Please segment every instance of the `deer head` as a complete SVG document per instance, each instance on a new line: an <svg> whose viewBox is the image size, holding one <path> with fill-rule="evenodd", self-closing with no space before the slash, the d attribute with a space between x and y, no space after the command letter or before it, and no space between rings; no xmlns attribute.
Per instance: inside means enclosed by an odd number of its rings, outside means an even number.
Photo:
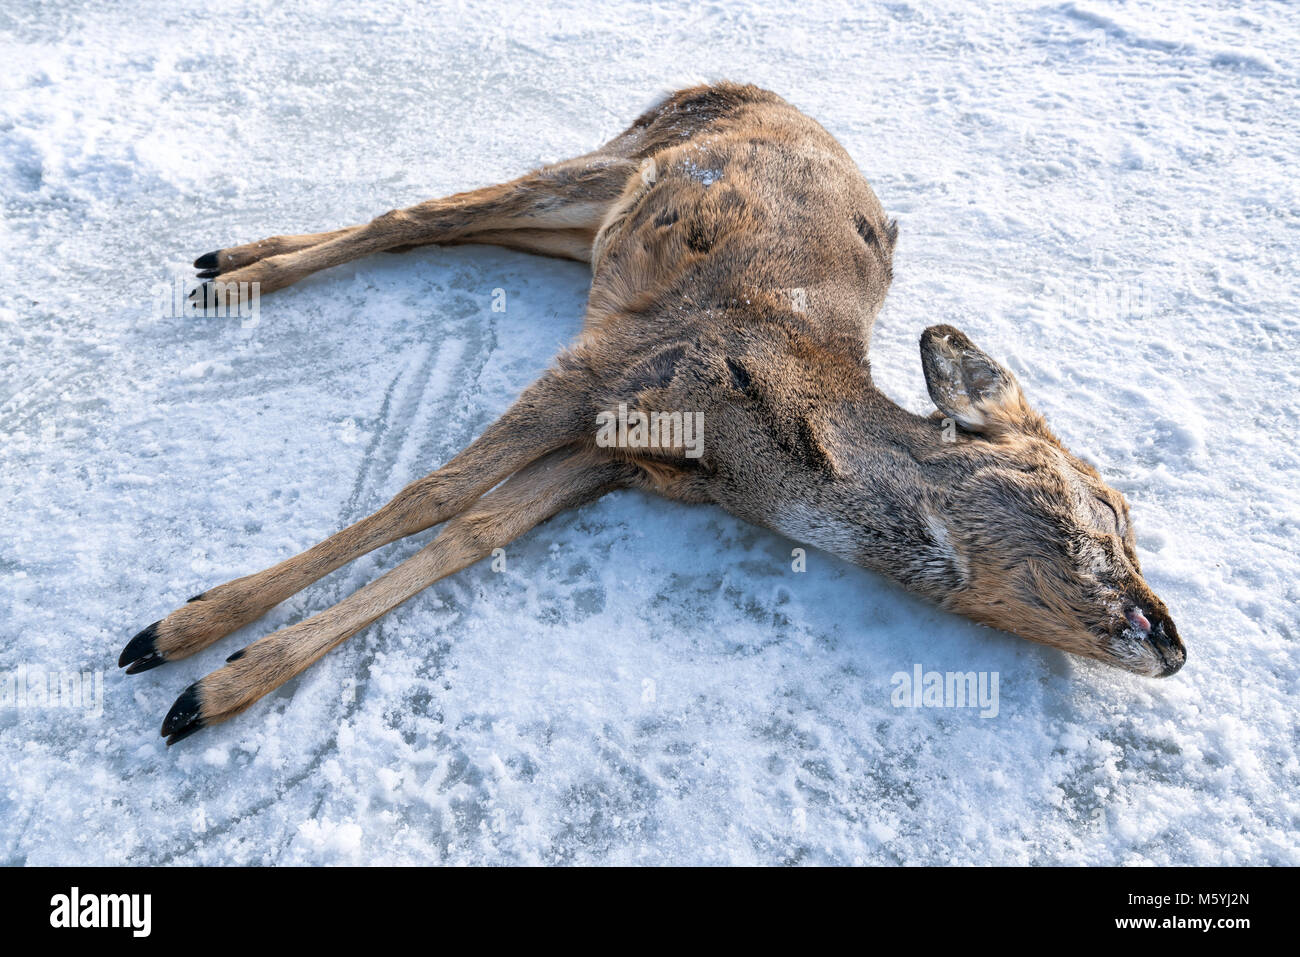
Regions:
<svg viewBox="0 0 1300 957"><path fill-rule="evenodd" d="M950 469L936 517L941 524L940 536L959 560L963 584L940 599L945 606L968 617L1027 638L1151 677L1172 676L1183 664L1187 654L1167 609L1142 578L1128 506L1121 494L1108 486L1094 468L1072 455L1051 432L1041 416L1030 407L1013 375L950 325L925 329L920 346L927 388L940 413L961 428L950 454L961 458L960 469Z"/></svg>

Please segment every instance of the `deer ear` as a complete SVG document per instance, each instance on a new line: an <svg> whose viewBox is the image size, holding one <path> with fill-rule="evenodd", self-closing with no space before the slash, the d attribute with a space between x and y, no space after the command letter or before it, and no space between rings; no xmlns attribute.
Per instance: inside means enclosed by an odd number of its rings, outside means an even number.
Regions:
<svg viewBox="0 0 1300 957"><path fill-rule="evenodd" d="M1012 373L977 347L958 328L937 324L926 329L921 336L920 349L924 373L929 393L938 409L968 431L989 434L1000 434L1012 430L1032 427L1038 420L1036 414L1030 410Z"/></svg>

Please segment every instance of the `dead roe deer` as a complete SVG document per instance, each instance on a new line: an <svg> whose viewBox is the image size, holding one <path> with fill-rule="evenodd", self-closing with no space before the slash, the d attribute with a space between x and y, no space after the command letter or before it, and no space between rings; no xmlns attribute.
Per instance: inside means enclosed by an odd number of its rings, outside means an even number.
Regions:
<svg viewBox="0 0 1300 957"><path fill-rule="evenodd" d="M194 263L207 283L257 283L269 293L319 270L370 254L431 244L488 243L591 263L593 276L583 332L483 435L439 469L410 484L378 511L275 567L209 589L132 638L118 662L134 674L200 651L348 561L405 536L447 523L425 548L334 606L248 645L183 693L162 724L169 744L239 713L344 641L429 585L481 559L550 517L619 488L641 488L687 503L715 503L734 515L884 574L954 612L1017 635L1147 676L1170 676L1182 666L1186 652L1165 606L1142 579L1127 503L1094 469L1066 450L1027 401L1013 375L952 326L930 326L919 339L925 380L938 411L925 418L903 410L873 386L868 359L870 331L889 287L896 228L847 153L820 125L769 91L725 83L681 90L651 108L604 148L505 183L391 211L364 225L313 235L279 236L206 254ZM608 447L596 440L598 416L624 405L630 410L702 412L707 428L701 454L689 455L681 442L655 448Z"/></svg>

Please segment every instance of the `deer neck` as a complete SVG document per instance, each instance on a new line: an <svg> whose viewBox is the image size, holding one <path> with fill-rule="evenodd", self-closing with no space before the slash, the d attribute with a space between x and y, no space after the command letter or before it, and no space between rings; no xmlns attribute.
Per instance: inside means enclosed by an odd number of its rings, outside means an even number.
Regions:
<svg viewBox="0 0 1300 957"><path fill-rule="evenodd" d="M776 494L768 498L772 509L765 524L798 541L814 545L856 564L878 571L942 603L967 579L967 564L950 537L943 517L949 492L963 472L957 445L945 434L942 421L915 416L898 406L873 387L862 400L840 403L815 415L814 433L824 461L819 467L789 470Z"/></svg>

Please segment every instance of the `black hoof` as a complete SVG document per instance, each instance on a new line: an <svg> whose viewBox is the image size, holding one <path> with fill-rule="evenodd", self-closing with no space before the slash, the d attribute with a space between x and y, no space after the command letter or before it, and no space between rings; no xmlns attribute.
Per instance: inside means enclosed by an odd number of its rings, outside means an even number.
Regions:
<svg viewBox="0 0 1300 957"><path fill-rule="evenodd" d="M214 304L215 300L213 293L213 285L211 280L206 280L190 292L188 298L190 302L197 304L198 308L206 312L209 307Z"/></svg>
<svg viewBox="0 0 1300 957"><path fill-rule="evenodd" d="M205 726L201 723L195 723L176 733L168 737L165 743L169 747L201 730Z"/></svg>
<svg viewBox="0 0 1300 957"><path fill-rule="evenodd" d="M161 622L154 622L134 636L119 656L118 666L127 668L126 674L136 674L163 665L167 661L156 649L157 626Z"/></svg>
<svg viewBox="0 0 1300 957"><path fill-rule="evenodd" d="M197 278L202 279L209 279L217 277L219 274L219 270L215 268L203 270L197 273Z"/></svg>
<svg viewBox="0 0 1300 957"><path fill-rule="evenodd" d="M173 705L162 723L161 735L166 738L168 747L203 728L205 724L201 715L201 705L195 684L186 689Z"/></svg>
<svg viewBox="0 0 1300 957"><path fill-rule="evenodd" d="M203 254L194 261L193 265L195 269L202 270L214 269L218 266L220 249Z"/></svg>

